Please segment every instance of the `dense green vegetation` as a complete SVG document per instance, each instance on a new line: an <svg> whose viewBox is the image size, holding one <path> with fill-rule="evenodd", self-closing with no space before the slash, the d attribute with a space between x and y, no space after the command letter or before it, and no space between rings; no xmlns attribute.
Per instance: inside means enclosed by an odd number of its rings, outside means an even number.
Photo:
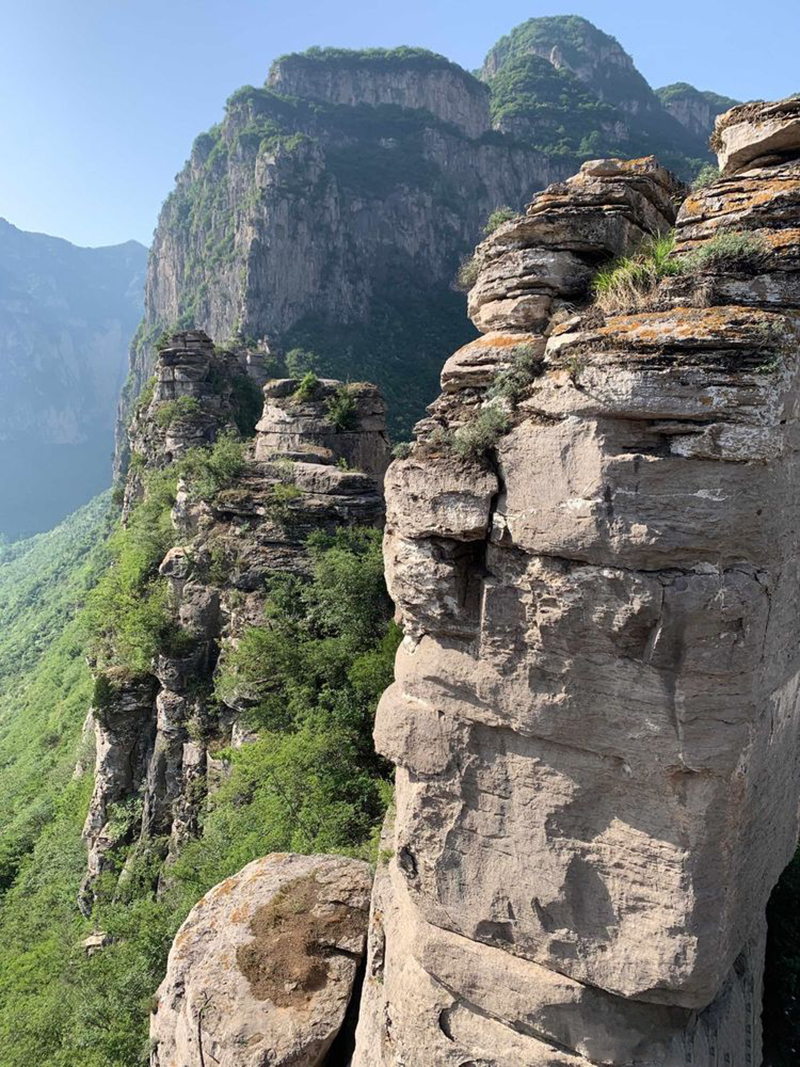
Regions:
<svg viewBox="0 0 800 1067"><path fill-rule="evenodd" d="M390 432L397 436L407 436L411 427L438 389L439 372L445 357L478 335L464 313L463 296L445 287L427 289L415 283L413 272L399 262L387 266L367 323L333 324L320 317L307 317L289 331L285 342L288 348L299 347L317 354L320 375L348 380L356 367L360 378L380 384L384 396L390 399L388 418Z"/></svg>
<svg viewBox="0 0 800 1067"><path fill-rule="evenodd" d="M490 51L487 60L487 68L501 66L510 61L531 53L547 56L556 48L568 66L583 67L589 62L593 67L592 73L595 86L600 89L603 98L613 103L631 99L649 103L652 91L643 76L630 64L599 61L599 56L615 52L624 55L624 51L616 39L600 30L589 21L579 16L534 17L518 26L509 34L501 38Z"/></svg>
<svg viewBox="0 0 800 1067"><path fill-rule="evenodd" d="M483 73L492 88L492 117L499 127L576 167L584 159L605 155L627 158L651 154L688 181L709 158L705 139L687 130L669 113L616 40L578 16L532 18L501 39L488 53ZM559 70L549 61L555 52Z"/></svg>
<svg viewBox="0 0 800 1067"><path fill-rule="evenodd" d="M101 666L113 663L112 680L147 670L150 655L172 641L165 589L156 567L175 536L168 516L174 497L177 468L147 474L147 496L125 528L117 527L105 543L107 500L99 501L52 534L4 549L0 573L0 601L9 608L9 625L3 636L0 708L0 1016L0 1065L7 1067L133 1067L146 1064L149 1002L162 976L169 944L187 911L208 888L254 858L274 850L333 851L372 856L377 848L377 826L390 796L389 767L373 753L370 727L377 699L390 680L398 639L383 579L379 531L358 529L310 539L313 574L307 579L270 575L264 623L247 630L239 647L222 661L218 691L247 706L261 740L222 755L231 761L231 776L208 803L200 840L188 846L172 868L168 891L157 899L153 891L164 851L157 840L149 850L119 848L117 871L128 861L124 883L113 872L102 879L94 915L85 921L77 909L77 894L87 861L80 834L92 786L92 742L81 742L81 725L92 698L92 680L83 656L88 645ZM229 436L209 450L194 450L180 465L195 495L213 498L241 471L242 445ZM113 938L104 951L87 957L80 942L95 928ZM136 798L117 815L121 826L136 816ZM15 676L15 656L30 668ZM43 633L51 643L46 652L36 646Z"/></svg>
<svg viewBox="0 0 800 1067"><path fill-rule="evenodd" d="M616 108L598 98L568 69L557 69L546 59L534 54L528 54L509 60L492 79L491 111L494 124L522 139L528 140L538 149L550 155L563 156L577 167L582 159L600 155L625 155L627 148L627 138L619 132L620 116Z"/></svg>
<svg viewBox="0 0 800 1067"><path fill-rule="evenodd" d="M4 621L0 638L0 892L12 883L19 866L60 806L60 793L74 770L77 743L91 693L91 678L85 662L85 635L75 615L109 560L102 540L108 525L108 493L94 500L50 532L0 549L0 607Z"/></svg>

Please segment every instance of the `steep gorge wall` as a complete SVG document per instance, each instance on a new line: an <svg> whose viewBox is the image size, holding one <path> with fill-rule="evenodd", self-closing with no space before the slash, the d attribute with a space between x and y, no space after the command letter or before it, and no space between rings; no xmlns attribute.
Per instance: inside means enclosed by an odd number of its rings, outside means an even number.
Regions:
<svg viewBox="0 0 800 1067"><path fill-rule="evenodd" d="M152 371L155 339L166 325L193 325L222 340L235 336L262 340L278 353L298 345L318 351L326 373L376 380L391 402L396 422L409 426L432 395L444 352L470 336L461 298L451 287L460 258L474 246L489 212L506 203L519 209L525 196L561 175L563 168L536 150L490 129L486 86L441 57L411 54L364 61L358 52L331 58L287 57L276 64L266 89L244 88L230 98L223 122L196 140L191 157L159 216L147 278L145 320L131 352L131 375L121 406L118 433L118 470L124 465L125 427L132 402ZM419 326L399 352L397 339L405 319Z"/></svg>
<svg viewBox="0 0 800 1067"><path fill-rule="evenodd" d="M270 72L267 86L282 95L351 106L364 105L392 105L407 109L426 111L440 120L456 127L470 138L477 138L491 129L488 87L461 68L442 57L409 48L395 51L398 60L389 63L377 52L347 53L330 50L291 55L277 60Z"/></svg>
<svg viewBox="0 0 800 1067"><path fill-rule="evenodd" d="M679 190L653 161L600 161L535 198L524 217L509 222L483 244L469 311L484 336L456 353L443 369L441 396L419 427L411 453L388 470L385 554L389 583L407 633L376 722L376 745L397 767L396 812L374 888L368 963L354 1065L501 1067L574 1065L743 1067L761 1062L760 1006L767 897L796 846L798 832L800 675L798 600L798 354L800 339L797 223L800 218L800 103L736 108L716 124L723 179L686 199L678 213L675 257L691 268L662 282L642 308L606 315L582 308L596 264L672 227ZM739 252L712 254L724 231L736 231Z"/></svg>

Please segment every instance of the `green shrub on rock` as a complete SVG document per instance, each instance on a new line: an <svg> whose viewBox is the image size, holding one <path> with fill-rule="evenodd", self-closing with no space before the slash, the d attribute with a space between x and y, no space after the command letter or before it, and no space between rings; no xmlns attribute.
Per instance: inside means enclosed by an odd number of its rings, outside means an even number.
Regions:
<svg viewBox="0 0 800 1067"><path fill-rule="evenodd" d="M497 373L487 392L487 398L499 398L508 400L515 407L530 384L538 377L542 370L542 358L532 345L517 345L511 352L509 366Z"/></svg>
<svg viewBox="0 0 800 1067"><path fill-rule="evenodd" d="M479 264L476 256L471 256L463 259L458 269L454 284L459 291L468 292L472 289L476 282L479 274Z"/></svg>
<svg viewBox="0 0 800 1067"><path fill-rule="evenodd" d="M691 273L723 267L730 269L738 268L747 270L756 267L763 258L768 249L765 241L757 235L744 232L731 230L718 233L685 255L680 262L680 270L684 273Z"/></svg>
<svg viewBox="0 0 800 1067"><path fill-rule="evenodd" d="M499 407L492 405L486 407L478 414L455 432L452 438L452 448L461 458L475 460L482 458L495 446L500 437L508 431L510 424L508 416Z"/></svg>
<svg viewBox="0 0 800 1067"><path fill-rule="evenodd" d="M516 213L511 207L505 205L494 210L489 216L483 230L484 236L489 236L503 224L515 217Z"/></svg>
<svg viewBox="0 0 800 1067"><path fill-rule="evenodd" d="M356 428L358 421L358 405L352 391L346 384L337 389L333 397L329 398L326 404L328 418L338 432L352 431Z"/></svg>
<svg viewBox="0 0 800 1067"><path fill-rule="evenodd" d="M300 381L298 386L293 395L293 399L298 402L305 402L314 398L319 384L319 379L315 373L309 370L305 373Z"/></svg>

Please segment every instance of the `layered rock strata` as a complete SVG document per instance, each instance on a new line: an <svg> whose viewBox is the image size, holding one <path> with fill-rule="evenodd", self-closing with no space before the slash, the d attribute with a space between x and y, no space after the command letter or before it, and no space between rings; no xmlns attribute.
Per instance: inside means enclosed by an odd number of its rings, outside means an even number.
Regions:
<svg viewBox="0 0 800 1067"><path fill-rule="evenodd" d="M758 1064L766 901L798 838L800 674L798 572L798 354L800 330L793 251L800 122L780 108L779 153L773 108L735 108L718 123L728 151L723 180L686 200L677 217L677 253L687 272L662 284L643 311L604 316L587 304L592 266L672 224L674 185L652 161L587 163L579 176L536 197L525 217L508 223L480 247L470 310L484 337L457 353L444 368L441 396L419 427L411 454L388 469L385 553L389 584L407 633L376 722L376 746L397 765L397 810L373 898L368 965L354 1066L426 1065L675 1067ZM761 234L757 246L727 241L728 254L690 258L690 250L732 229Z"/></svg>
<svg viewBox="0 0 800 1067"><path fill-rule="evenodd" d="M347 1034L341 1032L364 954L371 878L367 863L338 856L309 856L274 854L254 862L207 893L189 915L176 936L151 1018L151 1067L206 1067L210 1062L232 1067L317 1067L323 1063L346 1062Z"/></svg>
<svg viewBox="0 0 800 1067"><path fill-rule="evenodd" d="M168 603L174 631L145 674L132 677L113 661L96 664L95 726L97 753L94 790L84 832L88 847L88 870L81 897L85 911L91 908L95 884L121 846L138 837L143 848L158 840L174 853L185 839L196 834L204 797L226 772L216 752L247 739L247 699L233 695L220 707L213 696L215 671L221 648L264 619L265 577L274 571L305 573L309 568L306 542L310 533L354 525L381 527L384 515L382 484L389 457L384 405L377 388L366 383L346 386L334 381L318 382L299 395L300 381L285 378L265 385L262 417L233 481L207 499L199 496L191 480L180 480L172 516L174 543L160 565L160 575L169 585ZM131 439L137 461L131 465L126 488L126 507L131 508L143 493L147 473L175 462L191 448L208 444L235 427L234 383L242 368L231 353L218 353L204 334L177 334L160 353L151 401L134 416ZM183 396L193 399L171 422L158 416ZM333 400L341 404L343 425L335 426L330 414ZM129 826L120 828L123 811Z"/></svg>

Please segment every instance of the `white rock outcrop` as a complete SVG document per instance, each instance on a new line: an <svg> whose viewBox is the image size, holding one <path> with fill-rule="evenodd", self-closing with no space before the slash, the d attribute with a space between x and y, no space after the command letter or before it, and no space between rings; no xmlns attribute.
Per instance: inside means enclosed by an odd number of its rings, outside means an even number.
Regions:
<svg viewBox="0 0 800 1067"><path fill-rule="evenodd" d="M595 308L579 314L594 266L674 224L676 186L652 161L596 161L576 178L538 196L524 217L505 224L477 250L480 273L469 302L474 321L487 335L447 362L442 395L419 425L412 453L388 469L385 553L389 583L407 634L375 723L377 746L397 767L397 812L373 897L368 964L354 1066L573 1067L750 1067L760 1062L760 1020L766 901L797 842L800 781L799 414L800 315L790 299L797 262L765 246L745 262L715 257L657 289L646 309L604 317ZM678 258L728 227L732 181L749 183L750 212L740 207L739 227L780 230L774 219L794 201L800 128L766 167L722 181L687 200L678 217ZM524 359L525 378L507 384Z"/></svg>

